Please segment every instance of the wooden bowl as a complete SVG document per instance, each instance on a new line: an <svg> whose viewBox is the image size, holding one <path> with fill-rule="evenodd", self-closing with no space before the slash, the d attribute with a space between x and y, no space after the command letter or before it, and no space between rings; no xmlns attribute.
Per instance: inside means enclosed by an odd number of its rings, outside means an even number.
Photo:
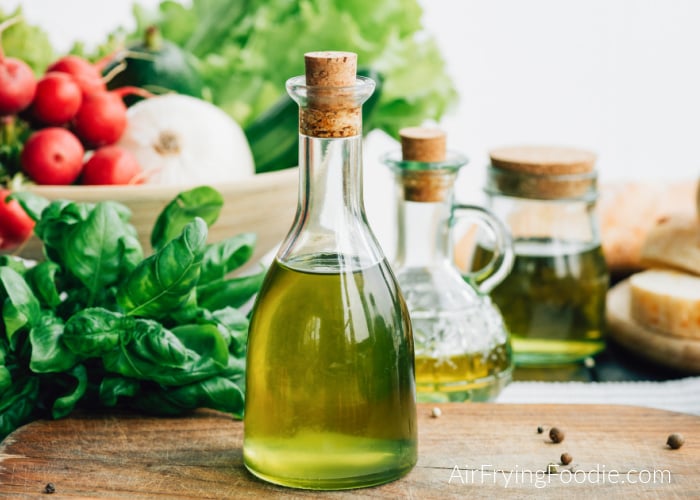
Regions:
<svg viewBox="0 0 700 500"><path fill-rule="evenodd" d="M298 194L298 168L293 168L274 172L259 174L245 180L225 184L213 185L224 197L224 205L218 219L210 228L208 241L219 241L237 234L251 232L258 236L254 254L249 262L255 262L281 242L291 226L296 210ZM136 186L31 186L30 190L50 200L65 199L80 202L117 201L128 207L132 213L131 222L137 230L145 255L151 254L150 236L153 225L159 213L177 194L189 187L172 186L140 185ZM16 253L27 259L43 260L42 243L33 235Z"/></svg>

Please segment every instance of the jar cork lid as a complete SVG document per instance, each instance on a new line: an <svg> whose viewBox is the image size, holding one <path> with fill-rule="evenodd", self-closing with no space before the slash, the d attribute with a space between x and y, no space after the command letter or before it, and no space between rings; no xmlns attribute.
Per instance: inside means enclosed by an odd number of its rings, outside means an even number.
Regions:
<svg viewBox="0 0 700 500"><path fill-rule="evenodd" d="M447 164L446 133L438 128L416 127L410 127L399 130L403 165L408 167L401 170L401 183L405 200L417 202L439 202L444 201L451 191L454 183L454 169Z"/></svg>
<svg viewBox="0 0 700 500"><path fill-rule="evenodd" d="M491 162L490 187L506 194L541 199L555 199L581 197L595 191L596 174L595 169L596 155L592 152L579 148L556 146L515 146L494 149L489 152Z"/></svg>
<svg viewBox="0 0 700 500"><path fill-rule="evenodd" d="M540 175L555 175L587 173L593 170L596 162L596 155L590 151L569 147L547 146L517 146L500 148L492 150L489 153L492 164L496 167L521 172Z"/></svg>

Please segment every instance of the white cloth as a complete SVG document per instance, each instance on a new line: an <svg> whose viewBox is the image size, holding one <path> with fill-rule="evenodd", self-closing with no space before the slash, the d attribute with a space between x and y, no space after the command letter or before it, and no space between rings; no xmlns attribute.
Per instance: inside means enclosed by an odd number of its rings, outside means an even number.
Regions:
<svg viewBox="0 0 700 500"><path fill-rule="evenodd" d="M682 379L658 382L637 381L621 382L511 382L500 394L496 400L497 403L532 403L577 404L619 404L649 407L666 410L700 415L700 377L689 377Z"/></svg>

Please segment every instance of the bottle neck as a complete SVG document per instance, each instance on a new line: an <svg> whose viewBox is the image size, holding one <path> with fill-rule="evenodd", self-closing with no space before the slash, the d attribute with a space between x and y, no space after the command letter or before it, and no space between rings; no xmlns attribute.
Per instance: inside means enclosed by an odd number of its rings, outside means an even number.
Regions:
<svg viewBox="0 0 700 500"><path fill-rule="evenodd" d="M339 232L344 224L354 219L361 219L364 213L362 189L362 141L360 136L338 139L327 139L300 135L300 158L302 167L300 171L300 207L307 220L307 228L324 232Z"/></svg>
<svg viewBox="0 0 700 500"><path fill-rule="evenodd" d="M394 262L397 268L413 267L433 267L443 265L450 262L450 223L452 214L453 192L452 180L441 196L421 201L407 195L402 174L398 172L397 176L398 188L398 237L396 257Z"/></svg>
<svg viewBox="0 0 700 500"><path fill-rule="evenodd" d="M316 258L324 254L332 261L339 255L338 264L363 266L377 262L382 258L378 245L367 223L364 207L362 184L362 135L340 138L319 138L300 134L300 154L299 201L295 222L277 257L286 262L294 261L297 267L304 267L303 261L308 258Z"/></svg>

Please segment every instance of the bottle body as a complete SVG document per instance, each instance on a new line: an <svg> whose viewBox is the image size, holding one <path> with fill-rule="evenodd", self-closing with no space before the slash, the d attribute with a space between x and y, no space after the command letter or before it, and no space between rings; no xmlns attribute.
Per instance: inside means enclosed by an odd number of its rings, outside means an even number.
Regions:
<svg viewBox="0 0 700 500"><path fill-rule="evenodd" d="M602 249L595 211L597 195L594 172L535 175L490 166L487 191L490 209L505 221L513 234L515 261L511 274L490 293L499 308L511 333L516 366L543 366L574 363L596 354L605 348L605 299L609 284L609 275ZM474 254L475 266L490 254L489 248L481 245Z"/></svg>
<svg viewBox="0 0 700 500"><path fill-rule="evenodd" d="M505 238L502 250L509 254L510 250L505 229L494 216L479 207L453 204L454 182L459 168L467 161L459 155L448 156L439 162L404 161L395 155L387 155L384 160L394 171L396 183L398 243L393 265L410 313L415 347L417 400L423 402L492 401L511 379L512 359L509 337L499 312L487 295L466 281L452 262L451 228L456 215L466 216ZM508 267L512 261L501 259L501 266Z"/></svg>
<svg viewBox="0 0 700 500"><path fill-rule="evenodd" d="M460 275L442 269L412 268L408 267L397 270L397 278L409 305L414 337L417 400L421 402L480 402L493 400L511 379L512 361L510 341L501 316L488 297L472 295L460 288L465 284Z"/></svg>
<svg viewBox="0 0 700 500"><path fill-rule="evenodd" d="M362 194L361 116L358 107L374 87L359 77L354 87L343 87L338 101L330 88L313 89L293 78L288 84L289 93L300 103L300 185L298 209L293 226L281 246L256 299L249 328L243 456L245 465L256 477L285 486L322 490L358 488L389 482L406 474L417 462L417 440L413 343L409 314L395 278L365 218ZM343 127L326 130L327 123Z"/></svg>
<svg viewBox="0 0 700 500"><path fill-rule="evenodd" d="M344 489L384 483L406 474L416 462L417 454L412 343L405 307L386 262L350 265L337 255L320 256L326 264L323 269L309 270L292 262L282 263L275 261L262 288L259 303L251 323L249 370L256 374L248 383L247 396L244 456L247 466L255 474L269 481L290 486L315 489ZM312 257L318 264L319 255Z"/></svg>

